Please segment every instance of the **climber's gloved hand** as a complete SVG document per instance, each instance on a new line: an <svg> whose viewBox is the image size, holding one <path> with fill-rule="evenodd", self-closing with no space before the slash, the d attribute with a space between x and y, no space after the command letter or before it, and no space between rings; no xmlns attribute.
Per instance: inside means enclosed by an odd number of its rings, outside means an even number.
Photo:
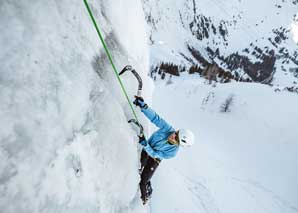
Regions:
<svg viewBox="0 0 298 213"><path fill-rule="evenodd" d="M138 135L139 139L139 144L140 144L144 146L148 145L147 144L147 142L144 135L143 134L139 134L141 135Z"/></svg>
<svg viewBox="0 0 298 213"><path fill-rule="evenodd" d="M146 103L145 103L143 98L138 96L135 96L135 99L133 103L134 104L137 106L138 106L143 109L143 108L146 109L148 107Z"/></svg>

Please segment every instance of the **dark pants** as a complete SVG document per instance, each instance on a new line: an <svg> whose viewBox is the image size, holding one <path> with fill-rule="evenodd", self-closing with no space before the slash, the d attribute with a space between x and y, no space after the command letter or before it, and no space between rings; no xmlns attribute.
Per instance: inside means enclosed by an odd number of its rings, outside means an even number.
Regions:
<svg viewBox="0 0 298 213"><path fill-rule="evenodd" d="M151 196L152 190L150 180L152 177L156 169L161 161L160 159L155 159L150 156L145 152L147 151L142 150L141 157L141 168L140 170L141 174L141 178L140 185L141 195L143 200Z"/></svg>

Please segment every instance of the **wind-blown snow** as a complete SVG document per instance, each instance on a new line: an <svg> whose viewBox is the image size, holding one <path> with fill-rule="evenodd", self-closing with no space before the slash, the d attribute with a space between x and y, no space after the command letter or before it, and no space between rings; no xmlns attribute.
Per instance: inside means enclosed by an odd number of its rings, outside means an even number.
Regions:
<svg viewBox="0 0 298 213"><path fill-rule="evenodd" d="M130 206L137 194L139 176L137 172L138 164L138 153L135 133L127 123L127 118L132 118L132 114L116 80L115 76L109 64L86 9L83 1L0 1L0 45L1 49L0 58L0 182L0 212L117 212L121 210L131 212L143 212L139 209L134 209ZM140 2L136 0L114 1L90 1L91 7L109 47L118 69L129 63L137 69L145 80L148 70L148 53L144 16ZM134 79L129 76L124 76L126 86L131 97L135 94L137 86ZM150 96L150 81L146 80L145 85L147 89L144 97Z"/></svg>
<svg viewBox="0 0 298 213"><path fill-rule="evenodd" d="M155 110L176 128L190 128L195 132L196 144L190 148L180 149L177 157L171 160L163 161L153 180L153 188L154 192L151 211L156 212L241 212L245 213L252 212L270 212L275 213L298 212L298 195L297 191L298 167L298 136L296 125L298 118L297 106L298 102L297 95L286 92L274 92L271 87L255 84L245 84L241 83L219 84L214 88L195 78L182 76L184 78L172 78L172 84L167 85L162 82L158 83L153 97ZM221 113L221 106L232 94L233 100L229 108L231 112Z"/></svg>

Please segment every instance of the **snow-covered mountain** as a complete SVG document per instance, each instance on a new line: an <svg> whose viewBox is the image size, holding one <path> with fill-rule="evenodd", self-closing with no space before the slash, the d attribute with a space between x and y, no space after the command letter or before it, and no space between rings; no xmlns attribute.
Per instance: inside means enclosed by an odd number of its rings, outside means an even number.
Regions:
<svg viewBox="0 0 298 213"><path fill-rule="evenodd" d="M201 66L212 59L226 70L230 70L228 61L222 59L238 60L236 52L242 59L246 57L251 66L263 65L274 60L274 84L292 85L294 77L297 57L295 44L292 39L297 43L297 16L293 18L298 1L281 0L273 4L266 0L258 3L258 8L250 1L238 0L226 2L217 0L207 1L185 1L92 0L88 1L117 68L131 64L143 78L143 97L161 116L176 128L190 128L195 132L196 142L192 148L181 150L176 158L163 161L152 180L153 196L149 205L142 206L138 189L139 179L138 169L141 146L137 142L135 129L127 122L133 115L94 28L83 1L33 1L3 0L0 4L0 156L0 212L11 213L35 212L61 213L102 212L106 213L187 212L246 212L298 213L297 177L298 151L296 124L298 118L297 109L297 94L282 92L277 93L267 86L254 83L249 84L233 82L212 87L196 76L183 73L178 77L157 83L152 97L153 87L152 82L148 75L150 66L157 66L161 61L175 63L182 70L197 64ZM129 97L133 99L138 85L130 74L121 76ZM269 74L261 69L259 79L255 79L244 66L231 71L259 82ZM134 108L148 136L155 130L136 107Z"/></svg>
<svg viewBox="0 0 298 213"><path fill-rule="evenodd" d="M297 37L298 19L297 12L298 4L297 0L266 0L262 1L250 0L233 0L229 1L215 0L181 0L175 1L143 0L143 6L146 13L146 19L150 26L148 30L152 46L151 51L152 72L157 72L155 68L163 62L181 66L179 71L185 71L184 65L188 69L192 66L204 67L209 63L215 63L224 70L231 73L234 78L274 84L275 85L295 86L298 82L297 78L298 74L298 50Z"/></svg>

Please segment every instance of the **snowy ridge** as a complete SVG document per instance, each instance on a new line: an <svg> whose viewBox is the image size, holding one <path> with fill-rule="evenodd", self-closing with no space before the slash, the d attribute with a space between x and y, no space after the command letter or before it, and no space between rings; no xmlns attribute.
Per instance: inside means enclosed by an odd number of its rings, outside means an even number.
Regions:
<svg viewBox="0 0 298 213"><path fill-rule="evenodd" d="M32 1L26 2L13 0L0 2L0 26L1 30L0 43L1 50L0 55L0 118L0 210L7 213L27 212L141 212L147 209L130 209L138 188L139 176L137 172L138 164L138 154L135 133L127 123L127 119L133 117L100 43L83 1ZM107 42L118 69L127 64L134 66L144 78L146 90L143 95L150 98L150 81L145 81L148 63L144 16L140 2L136 0L120 1L90 1L91 7ZM136 84L134 77L124 76L126 86L131 97L136 93Z"/></svg>

